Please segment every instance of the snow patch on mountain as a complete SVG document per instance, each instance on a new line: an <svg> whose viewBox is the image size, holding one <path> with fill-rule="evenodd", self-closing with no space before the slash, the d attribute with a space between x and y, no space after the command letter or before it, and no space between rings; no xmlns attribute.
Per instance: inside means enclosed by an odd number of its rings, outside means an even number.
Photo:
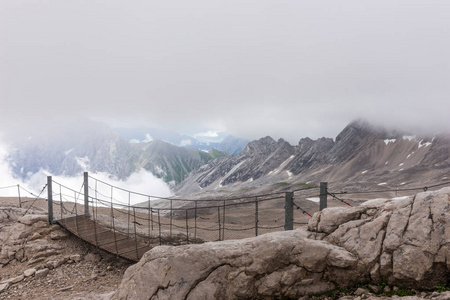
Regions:
<svg viewBox="0 0 450 300"><path fill-rule="evenodd" d="M433 144L431 143L433 142L425 142L424 144L422 139L421 141L419 141L418 149L419 148L423 147L427 147Z"/></svg>
<svg viewBox="0 0 450 300"><path fill-rule="evenodd" d="M403 136L402 138L405 140L407 140L411 141L416 139L416 136Z"/></svg>
<svg viewBox="0 0 450 300"><path fill-rule="evenodd" d="M393 143L397 140L395 139L385 139L384 142L387 146L389 143Z"/></svg>

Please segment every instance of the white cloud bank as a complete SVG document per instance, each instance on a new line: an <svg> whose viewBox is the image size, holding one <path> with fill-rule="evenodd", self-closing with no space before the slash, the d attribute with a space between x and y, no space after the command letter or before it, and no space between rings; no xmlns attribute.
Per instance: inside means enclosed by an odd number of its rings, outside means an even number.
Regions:
<svg viewBox="0 0 450 300"><path fill-rule="evenodd" d="M45 170L41 170L38 172L29 176L25 180L15 177L6 159L8 154L8 147L0 141L0 197L17 197L18 193L17 184L36 195L38 195L47 182L47 176L52 176L53 181L58 184L53 183L53 193L58 195L59 200L59 184L79 192L82 192L83 174L74 177L60 176L56 176ZM97 185L97 196L95 192L96 187L94 179L90 178L89 183L90 189L89 193L92 198L96 196L100 199L107 200L111 199L111 187L99 182L102 181L116 187L145 195L161 197L167 197L172 195L170 188L163 180L156 177L151 173L143 169L141 169L123 181L112 179L108 173L90 173L89 175L98 180ZM113 194L113 198L115 202L135 204L149 200L148 196L140 196L126 192L114 189ZM73 191L66 190L63 186L61 194L64 194L63 200L72 201L75 197ZM36 197L22 190L21 197ZM47 198L47 190L40 195L44 198ZM151 197L151 201L157 198Z"/></svg>

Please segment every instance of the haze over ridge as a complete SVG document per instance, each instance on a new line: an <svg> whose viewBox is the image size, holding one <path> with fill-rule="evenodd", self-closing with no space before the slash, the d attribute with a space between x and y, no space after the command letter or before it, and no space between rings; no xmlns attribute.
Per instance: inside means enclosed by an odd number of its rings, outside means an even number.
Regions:
<svg viewBox="0 0 450 300"><path fill-rule="evenodd" d="M120 126L158 125L193 134L210 130L223 131L248 139L255 139L268 135L295 143L302 137L333 137L352 119L359 117L390 126L411 127L432 131L450 127L447 115L449 108L449 62L450 42L448 38L450 5L449 1L378 1L374 2L348 1L300 1L189 1L98 1L90 3L52 1L33 3L23 0L5 0L0 2L0 129L5 130L14 122L24 127L37 126L46 119L82 115Z"/></svg>

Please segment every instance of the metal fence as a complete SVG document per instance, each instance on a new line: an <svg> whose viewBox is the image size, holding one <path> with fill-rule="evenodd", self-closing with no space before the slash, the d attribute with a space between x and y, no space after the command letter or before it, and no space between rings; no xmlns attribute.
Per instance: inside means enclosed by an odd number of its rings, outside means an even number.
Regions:
<svg viewBox="0 0 450 300"><path fill-rule="evenodd" d="M294 217L296 227L307 223L308 216L294 210L293 196L299 197L303 194L317 194L318 187L308 187L299 189L295 191L233 198L196 200L173 198L164 198L132 192L112 185L92 177L85 173L84 180L78 191L52 180L50 175L47 183L49 204L48 209L50 222L61 220L82 215L90 216L96 223L111 228L118 233L135 236L146 241L152 245L160 245L167 244L174 245L247 238L270 232L294 228ZM286 214L286 206L291 214Z"/></svg>
<svg viewBox="0 0 450 300"><path fill-rule="evenodd" d="M293 191L229 198L193 199L165 198L133 192L110 184L89 176L86 171L83 181L77 190L54 181L50 175L41 193L47 188L47 199L37 196L18 185L5 187L0 189L10 189L17 188L19 193L19 206L33 207L37 201L47 202L49 223L58 222L67 226L74 226L70 230L87 241L110 252L131 260L138 260L145 251L157 245L176 245L247 238L275 231L290 230L306 225L314 213L327 207L329 199L332 206L355 205L364 200L360 197L384 196L408 194L416 190L427 190L449 185L450 181L419 188L387 189L329 192L327 183L323 182L319 186L302 186ZM21 197L20 190L37 198L33 199ZM125 253L133 252L131 256Z"/></svg>

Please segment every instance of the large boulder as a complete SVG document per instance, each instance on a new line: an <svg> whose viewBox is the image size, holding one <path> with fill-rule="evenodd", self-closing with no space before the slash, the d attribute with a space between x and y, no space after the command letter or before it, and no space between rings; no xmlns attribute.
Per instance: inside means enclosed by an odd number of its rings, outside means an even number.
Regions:
<svg viewBox="0 0 450 300"><path fill-rule="evenodd" d="M247 239L175 247L165 246L156 247L145 254L139 262L127 270L120 286L113 299L235 299L239 298L252 299L269 299L285 297L293 298L309 294L323 293L333 289L338 285L347 285L353 283L357 261L355 256L342 248L320 241L311 240L304 237L304 233L297 231L272 233Z"/></svg>
<svg viewBox="0 0 450 300"><path fill-rule="evenodd" d="M365 202L357 209L348 209L346 214L340 208L331 208L316 214L309 224L310 237L319 238L344 248L358 257L358 271L365 280L380 281L386 281L392 284L400 284L413 288L430 289L441 283L445 283L450 277L450 188L445 188L438 191L418 193L414 196L389 199L378 199Z"/></svg>

